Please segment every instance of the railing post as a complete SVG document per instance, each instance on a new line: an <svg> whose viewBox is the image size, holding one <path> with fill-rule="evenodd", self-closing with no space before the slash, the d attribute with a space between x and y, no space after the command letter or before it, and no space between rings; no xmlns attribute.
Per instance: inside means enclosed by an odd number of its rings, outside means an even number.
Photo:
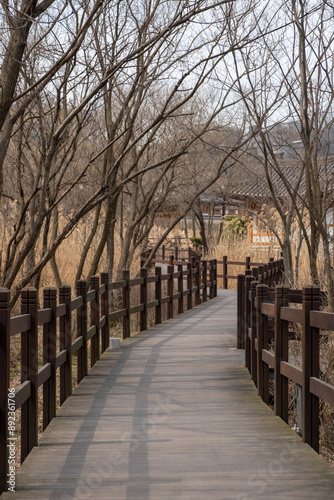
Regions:
<svg viewBox="0 0 334 500"><path fill-rule="evenodd" d="M197 306L201 303L200 290L199 288L201 280L200 270L201 262L198 260L194 260L194 272L195 270L194 279L196 289L195 294L195 302L194 300L195 306Z"/></svg>
<svg viewBox="0 0 334 500"><path fill-rule="evenodd" d="M158 300L158 304L155 309L155 323L156 325L161 323L162 321L162 315L161 313L162 309L161 305L162 293L161 270L161 266L157 266L156 268L155 266L155 276L157 276L157 280L155 284L155 300Z"/></svg>
<svg viewBox="0 0 334 500"><path fill-rule="evenodd" d="M314 377L319 378L319 329L310 326L310 310L320 310L320 290L318 286L312 285L303 287L302 296L303 318L302 367L303 380L302 391L302 438L303 442L308 443L315 451L319 452L319 398L310 393L310 377Z"/></svg>
<svg viewBox="0 0 334 500"><path fill-rule="evenodd" d="M194 255L191 259L192 269L192 287L195 287L196 285L196 268L197 270L196 263L196 259ZM193 306L196 306L196 292L194 292L193 302Z"/></svg>
<svg viewBox="0 0 334 500"><path fill-rule="evenodd" d="M245 278L245 336L245 365L251 374L251 343L249 335L251 327L251 304L249 296L250 295L251 283L255 278L251 275L246 275Z"/></svg>
<svg viewBox="0 0 334 500"><path fill-rule="evenodd" d="M268 266L268 286L270 287L272 286L273 278L273 264L272 260L269 259Z"/></svg>
<svg viewBox="0 0 334 500"><path fill-rule="evenodd" d="M30 379L31 389L31 394L28 400L21 406L21 462L23 462L33 447L38 444L38 306L37 302L38 296L36 288L24 288L21 292L21 314L30 314L31 318L31 329L21 334L21 383Z"/></svg>
<svg viewBox="0 0 334 500"><path fill-rule="evenodd" d="M122 280L126 281L126 285L123 289L123 309L127 310L126 311L126 315L123 318L123 339L129 338L130 336L130 285L129 287L130 274L129 270L123 270L122 273Z"/></svg>
<svg viewBox="0 0 334 500"><path fill-rule="evenodd" d="M280 263L280 260L276 260L275 263L275 283L278 284L282 284L281 281Z"/></svg>
<svg viewBox="0 0 334 500"><path fill-rule="evenodd" d="M256 310L255 304L256 290L256 286L260 283L257 281L252 281L251 286L250 295L251 293L251 306L250 304L251 310L251 347L250 345L251 354L250 358L251 362L251 376L254 383L257 387L257 352L255 343L257 338L257 328L256 330L257 325Z"/></svg>
<svg viewBox="0 0 334 500"><path fill-rule="evenodd" d="M259 273L259 268L257 267L253 267L252 270L252 274L257 282L258 279Z"/></svg>
<svg viewBox="0 0 334 500"><path fill-rule="evenodd" d="M162 260L165 260L165 245L162 245Z"/></svg>
<svg viewBox="0 0 334 500"><path fill-rule="evenodd" d="M109 344L109 274L110 273L106 272L101 274L101 285L105 285L106 290L101 296L101 315L105 317L105 323L101 330L102 344L102 354L108 348Z"/></svg>
<svg viewBox="0 0 334 500"><path fill-rule="evenodd" d="M8 404L10 376L10 291L5 288L1 288L0 291L0 494L7 490L8 468L8 428Z"/></svg>
<svg viewBox="0 0 334 500"><path fill-rule="evenodd" d="M264 265L259 265L258 270L259 273L258 276L257 280L261 283L264 284L264 274L265 270Z"/></svg>
<svg viewBox="0 0 334 500"><path fill-rule="evenodd" d="M76 288L77 296L82 296L82 303L81 307L77 311L77 337L83 336L83 344L82 348L78 351L77 366L78 383L86 376L88 372L87 349L87 280L81 280L77 282Z"/></svg>
<svg viewBox="0 0 334 500"><path fill-rule="evenodd" d="M250 256L248 256L246 257L245 268L246 270L250 270L250 264L251 260Z"/></svg>
<svg viewBox="0 0 334 500"><path fill-rule="evenodd" d="M276 262L274 259L271 263L271 270L272 274L271 279L271 287L274 287L276 284Z"/></svg>
<svg viewBox="0 0 334 500"><path fill-rule="evenodd" d="M244 301L245 295L245 277L243 274L239 274L237 278L237 349L245 349L245 321L244 317L245 307Z"/></svg>
<svg viewBox="0 0 334 500"><path fill-rule="evenodd" d="M275 414L281 418L286 422L288 422L288 379L280 374L280 361L288 361L288 322L280 319L280 311L281 307L288 307L289 303L288 294L289 288L285 286L279 285L275 287L275 355L274 378L274 396Z"/></svg>
<svg viewBox="0 0 334 500"><path fill-rule="evenodd" d="M91 368L99 360L100 354L100 331L99 327L100 317L100 308L99 285L99 276L92 276L90 279L90 286L91 290L95 290L95 296L91 303L91 326L96 326L96 331L95 335L91 338Z"/></svg>
<svg viewBox="0 0 334 500"><path fill-rule="evenodd" d="M182 314L183 312L183 266L184 265L180 264L178 266L178 271L180 274L180 276L178 278L178 293L182 294L181 295L181 296L178 300L178 314Z"/></svg>
<svg viewBox="0 0 334 500"><path fill-rule="evenodd" d="M60 350L66 350L67 354L65 363L60 368L60 405L62 405L67 398L72 394L72 370L71 347L72 342L71 321L71 287L66 285L59 288L59 304L65 304L66 310L65 315L60 318Z"/></svg>
<svg viewBox="0 0 334 500"><path fill-rule="evenodd" d="M206 302L207 300L207 260L203 260L202 262L203 266L203 286L204 284L203 293L203 302Z"/></svg>
<svg viewBox="0 0 334 500"><path fill-rule="evenodd" d="M227 289L228 288L227 271L227 256L223 256L223 289Z"/></svg>
<svg viewBox="0 0 334 500"><path fill-rule="evenodd" d="M279 262L277 259L274 263L274 284L280 284L280 277Z"/></svg>
<svg viewBox="0 0 334 500"><path fill-rule="evenodd" d="M179 251L178 246L175 246L175 260L178 261Z"/></svg>
<svg viewBox="0 0 334 500"><path fill-rule="evenodd" d="M169 277L167 283L167 294L170 298L170 300L167 305L167 319L173 318L173 305L174 285L173 277L174 269L174 265L168 265L167 268L167 274L169 274Z"/></svg>
<svg viewBox="0 0 334 500"><path fill-rule="evenodd" d="M268 317L262 313L261 309L262 303L268 302L268 286L263 284L256 286L256 299L257 333L257 371L258 393L261 398L269 405L269 368L267 364L262 361L262 350L268 348Z"/></svg>
<svg viewBox="0 0 334 500"><path fill-rule="evenodd" d="M269 266L270 265L266 264L264 266L264 271L265 275L263 283L267 285L269 285L269 273L268 275Z"/></svg>
<svg viewBox="0 0 334 500"><path fill-rule="evenodd" d="M214 277L214 286L213 284L214 290L214 297L217 297L218 281L217 275L218 273L218 266L217 259L214 259L214 271L213 275Z"/></svg>
<svg viewBox="0 0 334 500"><path fill-rule="evenodd" d="M187 290L189 290L189 294L187 296L187 310L192 309L192 286L193 282L192 277L192 264L193 263L189 262L187 264L187 269L188 273L187 278Z"/></svg>
<svg viewBox="0 0 334 500"><path fill-rule="evenodd" d="M279 272L280 278L279 278L281 283L284 283L285 279L284 270L284 262L283 258L279 260Z"/></svg>
<svg viewBox="0 0 334 500"><path fill-rule="evenodd" d="M271 258L269 259L268 268L269 276L268 283L269 287L272 287L274 281L273 278L273 271L274 267L273 258Z"/></svg>
<svg viewBox="0 0 334 500"><path fill-rule="evenodd" d="M210 300L214 298L214 262L215 261L211 260L209 262L210 267L209 280L210 284L211 284L209 292L209 298Z"/></svg>
<svg viewBox="0 0 334 500"><path fill-rule="evenodd" d="M51 321L43 325L43 364L50 363L51 367L51 377L43 384L43 431L56 415L56 360L57 350L56 343L57 323L56 319L57 301L57 288L45 288L43 294L43 308L51 308Z"/></svg>
<svg viewBox="0 0 334 500"><path fill-rule="evenodd" d="M199 260L195 262L195 266L197 270L197 272L195 276L196 287L197 289L195 293L195 304L196 306L200 304L201 302L200 297L200 293L201 275L201 261Z"/></svg>
<svg viewBox="0 0 334 500"><path fill-rule="evenodd" d="M146 268L142 268L141 270L140 268L140 277L144 279L144 283L140 285L140 303L143 304L144 308L140 313L140 331L148 330L147 329L147 270Z"/></svg>

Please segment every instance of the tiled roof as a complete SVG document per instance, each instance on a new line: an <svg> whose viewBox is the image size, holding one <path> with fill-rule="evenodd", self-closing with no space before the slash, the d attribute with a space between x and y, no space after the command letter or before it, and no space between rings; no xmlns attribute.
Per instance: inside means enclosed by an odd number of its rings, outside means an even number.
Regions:
<svg viewBox="0 0 334 500"><path fill-rule="evenodd" d="M243 180L230 182L224 186L225 194L227 198L257 200L262 202L267 199L271 199L271 193L264 172L262 177L250 174L249 180ZM274 191L278 198L283 199L288 196L287 188L297 192L301 197L305 192L305 176L302 176L301 182L298 181L301 173L299 166L285 166L280 168L282 175L272 169L270 176ZM327 166L327 171L321 172L321 184L326 191L334 195L334 165ZM282 178L283 174L286 182Z"/></svg>

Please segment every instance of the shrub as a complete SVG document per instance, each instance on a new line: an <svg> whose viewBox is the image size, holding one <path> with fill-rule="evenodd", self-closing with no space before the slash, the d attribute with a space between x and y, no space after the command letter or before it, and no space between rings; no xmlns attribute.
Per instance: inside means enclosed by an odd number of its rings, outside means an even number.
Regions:
<svg viewBox="0 0 334 500"><path fill-rule="evenodd" d="M230 215L232 216L225 216L224 218L224 222L228 224L225 225L225 230L227 230L227 234L235 236L243 236L247 234L248 221L247 217L238 216L234 216Z"/></svg>
<svg viewBox="0 0 334 500"><path fill-rule="evenodd" d="M202 238L200 237L194 237L190 238L190 240L192 243L195 249L199 249L197 248L202 245Z"/></svg>

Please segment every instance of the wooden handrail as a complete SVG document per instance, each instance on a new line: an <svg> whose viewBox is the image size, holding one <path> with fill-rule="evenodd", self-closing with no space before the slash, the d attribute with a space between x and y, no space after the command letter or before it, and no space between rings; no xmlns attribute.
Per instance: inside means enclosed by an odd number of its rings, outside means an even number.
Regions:
<svg viewBox="0 0 334 500"><path fill-rule="evenodd" d="M88 361L90 357L92 367L109 345L110 324L118 319L122 322L124 340L131 335L131 314L140 313L140 331L148 329L148 309L155 309L155 325L162 322L162 311L166 306L168 319L200 303L217 296L217 264L215 260L201 262L195 259L190 262L174 261L171 257L168 261L168 273L162 276L161 267L156 267L154 276L149 276L146 268L141 268L140 275L131 279L128 270L123 271L122 280L114 282L110 281L108 273L101 273L101 279L96 276L91 276L89 292L87 280L79 280L76 287L76 297L72 299L72 291L70 286L62 286L58 292L56 288L46 288L43 292L43 309L38 310L37 301L38 291L33 288L22 289L21 298L22 306L21 315L10 319L10 292L6 289L0 289L0 341L1 345L0 382L0 412L5 417L0 420L0 431L5 438L0 449L0 493L6 489L6 475L8 471L8 457L6 448L8 433L8 400L10 353L10 336L21 335L22 348L21 357L22 384L17 389L17 403L21 409L21 456L22 462L38 441L38 387L43 386L43 431L56 415L56 397L57 377L60 384L60 405L72 394L72 370L76 364L76 382L79 383L88 373ZM121 308L111 313L109 309L110 300L114 290L119 290L123 300ZM38 325L43 327L43 365L38 367ZM135 306L131 304L130 296L135 286L140 288L140 301ZM162 282L167 278L167 295L163 296ZM73 363L73 356L77 356L77 363ZM76 333L71 329L76 324ZM72 320L76 314L76 322Z"/></svg>
<svg viewBox="0 0 334 500"><path fill-rule="evenodd" d="M334 314L318 310L325 301L327 295L314 285L306 286L301 290L290 290L287 286L277 285L273 288L268 288L274 284L270 279L266 284L260 284L254 280L254 276L244 276L240 275L238 279L238 313L242 319L240 329L238 333L242 338L238 344L242 341L245 348L245 362L263 400L268 403L269 366L274 369L274 407L275 413L288 423L289 402L288 395L288 383L290 379L302 387L303 406L302 415L302 439L319 453L319 398L330 404L334 406L334 385L320 379L319 340L319 329L326 331L334 331ZM288 347L291 336L288 326L296 322L302 326L302 357L300 366L293 366L288 360ZM276 274L282 265L276 262L269 269L281 279L283 275ZM253 269L253 273L258 279L265 274L263 270ZM274 336L270 331L268 318L274 318ZM273 339L272 350L267 348L269 336ZM290 307L294 303L302 304L302 308ZM274 304L270 303L274 298Z"/></svg>
<svg viewBox="0 0 334 500"><path fill-rule="evenodd" d="M170 264L170 259L172 256L174 265L183 264L185 259L183 254L187 254L187 260L190 262L193 257L199 260L199 255L192 247L184 248L180 248L176 245L172 246L161 245L156 252L151 262L153 264ZM243 261L239 260L238 261L228 260L227 256L223 256L223 260L217 260L215 265L219 266L217 273L217 278L222 279L222 288L227 289L230 280L237 280L239 275L228 274L228 266L239 266L244 268L244 270L249 270L253 266L261 266L268 265L261 262L251 262L251 258L248 256ZM144 266L153 248L154 247L148 247L142 252L141 259L141 266ZM272 273L269 264L267 272Z"/></svg>

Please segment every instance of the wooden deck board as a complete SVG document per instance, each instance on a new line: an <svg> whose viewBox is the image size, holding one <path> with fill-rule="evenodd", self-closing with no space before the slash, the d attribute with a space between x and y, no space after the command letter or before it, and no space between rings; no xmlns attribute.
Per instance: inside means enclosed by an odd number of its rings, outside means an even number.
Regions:
<svg viewBox="0 0 334 500"><path fill-rule="evenodd" d="M34 449L18 472L15 499L28 498L51 499L186 500L254 500L263 499L306 500L310 499L329 500L334 498L334 471L269 409L259 398L242 361L243 352L236 350L236 294L227 290L219 297L159 326L126 340L119 351L108 351L65 403L40 440L40 446ZM7 499L12 493L1 496Z"/></svg>

